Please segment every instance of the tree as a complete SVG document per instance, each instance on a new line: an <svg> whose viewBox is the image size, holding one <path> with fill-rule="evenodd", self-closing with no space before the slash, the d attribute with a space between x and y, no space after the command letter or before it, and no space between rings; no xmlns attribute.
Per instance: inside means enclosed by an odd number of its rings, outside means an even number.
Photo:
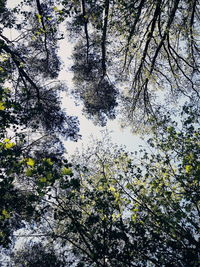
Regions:
<svg viewBox="0 0 200 267"><path fill-rule="evenodd" d="M135 153L130 154L121 148L120 149L104 141L98 142L82 154L78 154L73 160L77 165L72 166L71 170L66 169L63 176L60 180L60 189L52 202L54 207L53 211L55 220L50 221L53 241L61 242L62 246L69 244L74 248L74 254L78 256L80 263L86 266L92 265L97 266L146 266L150 264L154 266L198 266L199 262L199 195L199 174L200 170L199 161L199 111L185 106L182 113L182 130L178 124L167 116L163 117L164 123L148 142L150 148L149 152L142 149L139 154Z"/></svg>
<svg viewBox="0 0 200 267"><path fill-rule="evenodd" d="M50 96L46 99L38 94L39 81L34 79L30 69L28 71L25 61L32 65L31 69L36 73L40 73L37 78L49 78L55 78L58 74L60 63L56 55L57 42L62 36L59 32L59 24L63 21L68 21L68 29L76 42L74 56L74 76L75 88L73 93L83 101L85 108L85 113L91 118L95 115L101 124L106 124L106 118L114 118L116 114L116 105L121 106L120 112L127 120L129 124L135 128L133 124L138 124L138 118L146 124L153 116L159 120L158 108L166 109L165 101L172 102L183 96L194 103L199 96L198 85L199 64L198 66L199 50L197 37L199 29L199 21L198 17L199 3L195 0L185 3L185 1L170 1L160 0L155 2L143 0L131 1L89 1L83 0L79 2L73 1L51 1L49 6L46 1L25 1L24 4L30 6L30 11L21 11L19 8L15 9L16 15L13 19L13 12L7 10L9 19L3 21L3 27L15 27L21 31L25 45L18 42L18 57L11 41L1 32L1 38L4 43L4 48L12 57L20 75L21 82L32 87L31 99L40 99L39 108L37 103L31 108L49 111L48 99L55 101L56 97ZM60 118L57 123L61 122L60 113L55 109L54 118ZM21 23L17 20L20 11L25 19ZM66 125L69 118L65 118ZM71 16L70 23L67 17ZM47 87L45 91L52 90ZM26 56L31 53L32 57ZM164 89L163 93L159 89ZM42 113L37 111L37 115Z"/></svg>
<svg viewBox="0 0 200 267"><path fill-rule="evenodd" d="M18 8L10 9L6 7L6 1L1 1L0 6L1 17L0 24L0 128L0 194L1 198L0 219L0 245L4 247L8 247L12 241L14 231L19 228L23 227L25 221L30 221L38 217L37 206L46 191L45 184L52 185L57 179L56 174L59 173L61 163L63 159L63 146L59 137L62 135L66 138L77 140L78 136L78 123L76 118L68 116L61 110L59 96L59 92L63 85L54 80L58 75L59 67L60 63L55 53L57 45L56 44L57 38L52 25L50 25L48 17L52 11L44 2L40 5L40 1L33 2L37 5L31 4L32 0L23 2L31 5L29 11L24 9L23 4ZM15 39L8 39L6 31L14 27Z"/></svg>
<svg viewBox="0 0 200 267"><path fill-rule="evenodd" d="M199 8L199 4L196 0L187 2L183 1L167 1L163 0L153 1L106 1L82 1L78 4L71 1L70 4L75 7L76 12L73 16L71 24L71 28L74 33L74 37L79 41L84 39L85 51L82 55L86 60L91 52L94 46L98 46L98 57L102 63L102 68L110 78L117 89L120 90L120 96L117 102L121 105L125 117L134 129L135 120L139 117L146 122L153 116L159 119L158 108L165 106L166 101L171 102L182 96L194 102L199 96L198 88L199 62L198 64L199 52L199 47L197 37L199 30L199 20L198 16ZM63 2L64 7L68 7L69 3ZM164 96L160 89L164 89ZM85 62L85 70L88 66ZM92 89L88 85L88 91ZM160 100L164 98L163 102Z"/></svg>
<svg viewBox="0 0 200 267"><path fill-rule="evenodd" d="M99 52L100 48L98 42L99 37L95 35L95 42L88 47L87 48L81 40L75 47L73 55L74 63L72 67L72 71L74 72L74 77L73 79L75 87L72 92L75 97L82 100L84 104L84 108L83 110L87 117L91 119L96 123L103 125L105 125L108 119L115 119L115 109L117 105L117 101L118 91L107 75L106 66L105 61L103 64Z"/></svg>
<svg viewBox="0 0 200 267"><path fill-rule="evenodd" d="M4 72L8 74L5 81L12 84L11 94L12 102L17 103L19 107L19 113L22 117L23 122L28 127L35 129L43 129L50 134L57 133L74 140L78 138L78 123L77 118L68 116L61 110L60 105L59 92L64 89L62 84L55 80L58 75L60 67L60 62L56 54L58 37L57 31L53 23L55 19L55 13L52 6L48 7L45 1L41 3L38 1L26 1L29 6L29 11L17 8L8 11L8 17L14 16L14 25L7 24L7 19L3 17L0 39L0 49L3 60L1 63L1 67ZM17 30L17 36L14 40L10 40L5 33L8 28L13 28ZM18 16L20 12L21 15L20 22Z"/></svg>
<svg viewBox="0 0 200 267"><path fill-rule="evenodd" d="M81 37L79 38L73 54L74 62L72 69L74 72L74 82L75 88L72 93L83 101L85 114L96 123L101 125L105 125L108 119L115 119L115 109L117 105L117 101L118 91L113 82L110 80L107 69L108 64L107 59L106 42L107 44L107 31L109 7L109 1L105 1L103 4L99 3L92 3L88 5L87 1L83 0L80 7L77 5L77 14L72 21L72 25L68 28L80 34L83 32L85 38ZM91 33L90 30L90 11L93 15L94 21L94 26L97 30ZM105 5L105 14L104 18L101 16L104 8Z"/></svg>

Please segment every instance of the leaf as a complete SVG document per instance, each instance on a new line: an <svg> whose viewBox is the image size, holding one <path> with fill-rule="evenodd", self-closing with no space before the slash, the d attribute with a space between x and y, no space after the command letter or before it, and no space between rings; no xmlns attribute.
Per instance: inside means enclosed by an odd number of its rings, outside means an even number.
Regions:
<svg viewBox="0 0 200 267"><path fill-rule="evenodd" d="M42 16L40 14L36 14L36 18L37 17L39 23L41 23L42 19Z"/></svg>
<svg viewBox="0 0 200 267"><path fill-rule="evenodd" d="M47 173L47 179L50 180L51 180L53 176L52 173Z"/></svg>
<svg viewBox="0 0 200 267"><path fill-rule="evenodd" d="M97 189L100 191L103 191L103 186L100 185Z"/></svg>
<svg viewBox="0 0 200 267"><path fill-rule="evenodd" d="M133 214L131 217L131 220L134 222L136 222L137 216L137 214Z"/></svg>
<svg viewBox="0 0 200 267"><path fill-rule="evenodd" d="M1 111L5 110L6 107L5 107L3 102L1 100L0 102L0 109Z"/></svg>
<svg viewBox="0 0 200 267"><path fill-rule="evenodd" d="M58 7L55 6L53 9L54 9L54 11L58 12L59 11Z"/></svg>
<svg viewBox="0 0 200 267"><path fill-rule="evenodd" d="M33 159L29 158L26 163L28 163L26 164L32 167L35 165L35 161Z"/></svg>
<svg viewBox="0 0 200 267"><path fill-rule="evenodd" d="M44 177L43 177L38 180L43 183L44 183L48 180Z"/></svg>
<svg viewBox="0 0 200 267"><path fill-rule="evenodd" d="M46 158L48 159L45 159L45 163L46 161L49 165L53 165L53 163L50 158Z"/></svg>
<svg viewBox="0 0 200 267"><path fill-rule="evenodd" d="M11 218L10 217L10 216L8 212L4 209L2 211L2 215L4 215L5 219Z"/></svg>
<svg viewBox="0 0 200 267"><path fill-rule="evenodd" d="M61 174L64 175L68 175L72 174L72 170L69 168L64 167L61 171Z"/></svg>
<svg viewBox="0 0 200 267"><path fill-rule="evenodd" d="M26 171L26 175L28 176L32 176L32 169L30 168L29 167Z"/></svg>
<svg viewBox="0 0 200 267"><path fill-rule="evenodd" d="M191 165L186 165L185 168L186 173L190 173L193 168Z"/></svg>
<svg viewBox="0 0 200 267"><path fill-rule="evenodd" d="M15 143L11 142L7 143L5 145L6 150L7 149L9 149L16 145Z"/></svg>
<svg viewBox="0 0 200 267"><path fill-rule="evenodd" d="M109 189L111 192L115 192L117 190L113 187L111 185Z"/></svg>

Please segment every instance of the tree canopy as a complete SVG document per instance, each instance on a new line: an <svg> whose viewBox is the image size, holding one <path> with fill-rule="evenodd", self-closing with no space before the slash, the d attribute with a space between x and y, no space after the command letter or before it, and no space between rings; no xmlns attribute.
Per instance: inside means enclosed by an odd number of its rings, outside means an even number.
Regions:
<svg viewBox="0 0 200 267"><path fill-rule="evenodd" d="M61 246L65 246L68 242L72 244L74 254L78 257L83 266L116 266L147 266L151 264L155 266L198 266L199 262L199 187L199 174L200 170L199 159L199 122L198 117L191 108L185 107L182 114L183 118L181 126L177 127L176 122L172 121L167 117L165 118L166 124L160 128L148 142L150 150L143 149L138 152L130 154L123 149L115 146L105 139L97 143L80 154L75 155L71 160L79 164L72 166L71 180L65 176L60 181L60 193L55 197L54 218L51 222L52 238L59 241ZM66 175L70 173L66 169Z"/></svg>
<svg viewBox="0 0 200 267"><path fill-rule="evenodd" d="M159 119L158 110L163 108L165 102L173 102L182 96L193 104L199 101L198 83L199 67L199 44L198 40L199 30L199 4L198 0L186 1L167 1L163 0L155 1L142 0L136 1L85 1L45 1L39 0L35 1L22 1L22 4L13 10L5 7L6 1L2 1L2 12L1 49L11 57L14 67L18 73L17 81L25 87L32 87L28 91L32 100L40 101L33 107L42 109L49 113L51 100L55 101L56 96L49 95L45 100L40 90L50 91L53 84L49 86L47 82L41 84L41 79L48 81L57 77L60 67L60 61L57 55L57 42L63 37L59 25L66 21L67 25L66 29L70 34L74 47L74 64L72 68L74 75L74 87L72 91L85 105L84 111L92 119L96 116L95 123L106 124L106 118L114 118L119 112L126 119L128 124L135 128L135 122L141 121L146 123L150 121L152 116ZM20 34L13 41L3 34L7 28L15 28ZM60 114L54 122L59 124L64 120ZM44 126L50 122L43 121ZM34 72L38 74L36 79ZM59 112L54 108L55 113Z"/></svg>
<svg viewBox="0 0 200 267"><path fill-rule="evenodd" d="M200 237L199 233L200 217L200 198L199 179L200 175L199 78L199 1L134 0L103 1L95 0L50 0L22 0L14 7L10 7L9 0L0 0L0 202L0 262L5 265L7 260L9 266L93 266L102 267L117 266L121 267L140 266L178 267L199 266L200 258ZM67 114L62 108L61 93L68 87L58 79L62 64L62 59L58 57L59 41L64 39L63 28L72 41L73 49L72 60L73 84L68 90L77 100L83 102L83 112L96 123L104 126L108 120L121 116L125 125L130 125L133 129L141 131L151 124L151 129L146 146L135 152L129 152L124 148L113 144L107 131L101 140L96 140L83 150L77 151L74 155L66 156L63 140L70 139L75 142L80 138L78 118ZM174 113L171 104L175 100L179 100L181 108Z"/></svg>
<svg viewBox="0 0 200 267"><path fill-rule="evenodd" d="M33 163L30 158L26 163L30 166L26 171L26 179L37 180L32 190L35 199L27 203L38 203L36 209L32 208L28 215L35 219L34 227L24 234L27 238L46 238L49 244L56 244L61 257L65 251L65 266L69 266L69 262L75 266L159 266L199 266L199 221L200 217L199 202L199 175L200 171L199 154L200 150L199 143L199 114L191 107L185 106L182 113L182 122L178 124L167 116L163 117L164 122L148 141L148 147L132 153L127 152L124 148L113 145L107 136L98 141L84 151L71 157L72 164L63 162L61 166L47 158L45 163ZM4 208L1 221L10 220L9 213ZM54 167L57 171L59 165L61 170L55 173L57 183L53 182ZM60 262L58 266L62 266L63 262ZM39 179L41 172L43 177ZM35 216L31 215L34 210Z"/></svg>
<svg viewBox="0 0 200 267"><path fill-rule="evenodd" d="M110 78L114 87L120 91L120 96L117 101L122 104L123 114L132 126L139 116L141 120L148 121L149 117L159 117L157 113L159 108L168 100L169 103L182 96L195 103L199 97L199 84L198 80L199 70L199 44L198 40L199 32L199 2L195 0L193 1L167 1L163 0L155 1L142 0L136 1L84 1L77 2L74 16L69 27L77 43L82 41L82 53L81 58L85 59L85 70L90 69L90 57L95 56L97 67L93 63L92 65L101 80L102 75ZM164 90L164 100L161 105L160 89ZM77 88L80 93L81 98L85 99L81 90ZM63 2L65 8L69 6L69 2ZM89 77L86 74L85 83ZM74 80L78 79L75 75Z"/></svg>

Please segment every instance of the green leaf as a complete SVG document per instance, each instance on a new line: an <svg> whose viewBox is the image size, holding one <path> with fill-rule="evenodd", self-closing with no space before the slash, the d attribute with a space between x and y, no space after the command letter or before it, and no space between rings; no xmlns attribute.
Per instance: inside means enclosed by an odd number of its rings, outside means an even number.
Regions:
<svg viewBox="0 0 200 267"><path fill-rule="evenodd" d="M11 217L8 212L4 209L2 211L2 215L6 218L4 219L9 219Z"/></svg>
<svg viewBox="0 0 200 267"><path fill-rule="evenodd" d="M71 175L72 174L72 170L70 168L64 167L63 169L62 167L61 174L64 175Z"/></svg>
<svg viewBox="0 0 200 267"><path fill-rule="evenodd" d="M43 161L47 162L49 165L53 165L53 163L50 158L48 158Z"/></svg>
<svg viewBox="0 0 200 267"><path fill-rule="evenodd" d="M27 176L32 176L32 169L30 168L28 168L25 173L26 173Z"/></svg>
<svg viewBox="0 0 200 267"><path fill-rule="evenodd" d="M38 180L43 183L44 183L48 180L44 177L43 177Z"/></svg>

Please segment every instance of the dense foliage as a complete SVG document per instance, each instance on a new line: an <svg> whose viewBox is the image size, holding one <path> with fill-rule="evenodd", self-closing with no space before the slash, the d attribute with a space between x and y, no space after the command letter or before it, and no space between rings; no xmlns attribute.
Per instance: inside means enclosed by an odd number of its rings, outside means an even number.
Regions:
<svg viewBox="0 0 200 267"><path fill-rule="evenodd" d="M184 107L182 124L177 127L175 122L165 117L166 124L158 129L154 137L148 140L149 150L142 149L138 152L130 154L123 149L116 147L107 140L99 141L81 154L77 154L72 158L73 162L80 163L73 166L73 174L71 179L65 176L60 181L59 192L52 203L54 220L49 221L53 240L57 240L62 247L71 242L73 248L73 252L79 259L82 266L131 266L147 266L151 264L155 266L199 266L199 221L200 217L199 202L200 193L199 188L199 180L200 168L199 123L198 116L194 114L191 108Z"/></svg>
<svg viewBox="0 0 200 267"><path fill-rule="evenodd" d="M200 217L200 184L199 71L199 0L188 1L142 0L129 1L91 0L70 1L50 0L24 0L11 9L9 1L0 0L0 213L0 265L5 266L105 266L163 266L198 267L200 260L200 237L199 233ZM72 72L74 85L70 92L79 100L83 101L85 114L96 123L105 125L108 119L113 119L118 115L124 117L124 125L128 124L136 130L143 131L147 125L151 125L151 134L145 148L131 153L113 144L106 133L102 140L97 140L84 150L66 158L62 141L64 138L76 141L79 137L78 118L67 115L61 107L60 93L67 87L58 80L62 60L57 55L60 40L64 38L63 27L72 39L74 48ZM177 113L173 113L170 104L175 99L181 99L180 103L185 103Z"/></svg>

